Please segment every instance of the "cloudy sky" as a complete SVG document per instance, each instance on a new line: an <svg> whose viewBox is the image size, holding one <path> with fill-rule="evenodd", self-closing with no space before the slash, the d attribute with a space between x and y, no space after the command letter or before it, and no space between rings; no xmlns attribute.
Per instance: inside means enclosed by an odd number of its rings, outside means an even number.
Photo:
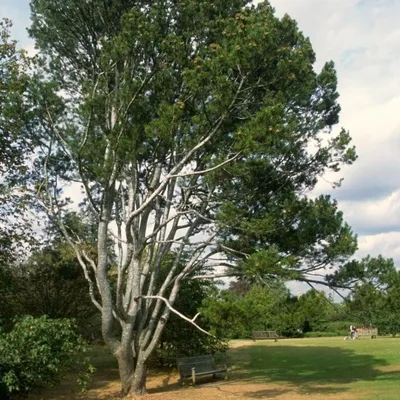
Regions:
<svg viewBox="0 0 400 400"><path fill-rule="evenodd" d="M341 188L331 190L328 182L322 180L318 188L318 192L330 192L337 199L346 219L359 236L359 256L382 254L387 257L393 257L400 267L400 73L400 27L398 20L400 13L400 0L276 0L272 2L280 16L287 13L297 20L300 28L311 40L317 55L317 70L327 60L334 59L338 72L340 99L342 109L340 125L348 129L351 133L359 158L355 164L341 171L344 180Z"/></svg>
<svg viewBox="0 0 400 400"><path fill-rule="evenodd" d="M400 72L400 27L398 20L400 13L400 0L271 0L279 16L287 13L298 21L299 27L311 40L317 55L317 71L326 60L334 60L338 71L340 99L342 111L340 124L351 132L359 157L354 165L341 171L340 176L330 177L321 181L317 189L318 193L331 193L337 199L346 219L359 236L359 247L358 256L382 254L386 257L393 257L400 267ZM14 23L13 35L24 47L33 49L25 30L29 23L29 0L0 0L0 17L10 17ZM332 190L329 181L344 177L343 187Z"/></svg>

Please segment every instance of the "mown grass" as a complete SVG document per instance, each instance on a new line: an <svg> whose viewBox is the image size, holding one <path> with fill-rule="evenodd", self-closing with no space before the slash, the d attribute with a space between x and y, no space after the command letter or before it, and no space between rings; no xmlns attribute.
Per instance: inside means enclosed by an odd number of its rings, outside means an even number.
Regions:
<svg viewBox="0 0 400 400"><path fill-rule="evenodd" d="M354 393L355 398L382 400L391 400L400 399L400 339L393 338L363 339L352 341L344 341L340 338L308 338L305 339L282 340L276 343L269 341L258 341L249 346L245 344L230 350L229 354L232 365L232 376L236 379L253 382L295 386L299 393L306 394L327 394L337 394L340 400L340 393Z"/></svg>
<svg viewBox="0 0 400 400"><path fill-rule="evenodd" d="M297 398L323 399L327 394L329 399L400 400L400 339L387 338L351 340L344 341L340 338L308 338L280 340L276 342L270 341L233 341L227 357L230 371L229 380L210 383L210 379L206 379L195 389L200 391L208 386L240 385L242 392L235 393L237 398L273 398L280 399ZM83 395L78 395L74 376L64 380L60 386L43 392L38 396L29 396L31 400L44 399L58 399L63 400L80 399L101 400L113 398L105 394L104 390L113 385L115 393L119 390L118 371L116 360L105 347L95 346L92 351L93 363L96 368L89 392ZM163 398L191 399L192 391L179 387L176 372L169 373L151 370L150 378L156 375L160 386L153 386L151 393L158 394ZM254 390L254 384L260 384L260 391ZM204 396L204 400L211 398Z"/></svg>

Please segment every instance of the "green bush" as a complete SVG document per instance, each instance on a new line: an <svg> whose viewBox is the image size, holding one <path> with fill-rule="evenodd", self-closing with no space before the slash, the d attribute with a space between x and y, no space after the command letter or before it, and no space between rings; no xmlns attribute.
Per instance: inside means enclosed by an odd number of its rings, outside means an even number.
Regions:
<svg viewBox="0 0 400 400"><path fill-rule="evenodd" d="M363 325L361 324L356 321L355 322L349 321L332 321L325 324L324 325L324 329L320 329L319 331L340 332L345 332L349 333L349 331L350 325L361 326Z"/></svg>
<svg viewBox="0 0 400 400"><path fill-rule="evenodd" d="M304 333L304 337L312 338L319 337L331 337L340 336L342 335L338 332L331 332L325 331L321 332L315 331L317 332L308 332Z"/></svg>
<svg viewBox="0 0 400 400"><path fill-rule="evenodd" d="M161 341L155 351L152 355L149 363L152 367L161 368L167 367L168 368L176 366L176 357L192 356L206 354L212 354L218 357L225 353L228 349L228 343L224 340L206 335L200 331L196 332L194 328L188 325L188 330L181 332L182 336L174 338L175 340L170 336L168 341ZM184 332L188 332L188 336L184 336Z"/></svg>
<svg viewBox="0 0 400 400"><path fill-rule="evenodd" d="M2 398L11 398L16 394L26 393L36 388L51 386L58 383L67 371L73 368L83 372L87 377L87 372L91 367L88 362L88 358L82 355L88 350L86 344L76 332L76 327L71 320L63 319L53 320L46 317L35 318L28 316L17 322L11 331L0 335L0 391Z"/></svg>

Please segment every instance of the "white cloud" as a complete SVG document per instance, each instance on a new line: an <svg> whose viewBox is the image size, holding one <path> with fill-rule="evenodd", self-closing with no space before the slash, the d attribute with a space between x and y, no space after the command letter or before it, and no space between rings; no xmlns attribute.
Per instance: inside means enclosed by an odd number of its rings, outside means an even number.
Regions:
<svg viewBox="0 0 400 400"><path fill-rule="evenodd" d="M392 232L396 232L400 233L400 190L397 190L388 196L382 199L376 200L369 200L362 202L358 201L342 202L341 204L346 218L357 231L366 235Z"/></svg>
<svg viewBox="0 0 400 400"><path fill-rule="evenodd" d="M30 57L32 57L36 55L37 53L37 49L36 49L33 41L31 41L24 45L24 48L27 52Z"/></svg>
<svg viewBox="0 0 400 400"><path fill-rule="evenodd" d="M356 146L359 158L353 166L344 168L339 175L329 175L317 185L316 194L329 192L339 200L339 207L343 210L346 219L360 235L358 256L382 254L400 260L400 209L400 101L400 26L397 19L400 14L400 0L276 0L271 2L281 17L285 12L298 21L299 28L310 38L317 55L317 69L327 60L334 59L337 68L339 83L340 101L342 108L340 125L349 130ZM345 177L341 188L332 191L330 183L340 177Z"/></svg>
<svg viewBox="0 0 400 400"><path fill-rule="evenodd" d="M397 267L400 268L400 232L388 232L374 235L369 235L361 237L359 241L359 249L357 254L360 258L365 256L370 255L374 257L380 254L382 254L389 258L393 258Z"/></svg>

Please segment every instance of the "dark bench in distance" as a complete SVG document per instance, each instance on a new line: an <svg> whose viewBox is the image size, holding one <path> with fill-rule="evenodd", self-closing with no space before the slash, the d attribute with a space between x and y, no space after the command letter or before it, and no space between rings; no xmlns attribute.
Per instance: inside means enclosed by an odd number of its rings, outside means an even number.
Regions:
<svg viewBox="0 0 400 400"><path fill-rule="evenodd" d="M216 367L214 359L212 355L201 355L203 356L183 357L177 359L177 364L180 375L180 382L182 385L185 378L191 378L194 386L196 383L196 377L201 376L209 375L213 375L214 380L216 378L216 374L225 373L225 379L227 379L227 367L225 364L224 368L218 368Z"/></svg>
<svg viewBox="0 0 400 400"><path fill-rule="evenodd" d="M270 339L275 340L273 341L277 342L279 337L277 333L274 331L254 331L252 335L253 341L259 340Z"/></svg>

